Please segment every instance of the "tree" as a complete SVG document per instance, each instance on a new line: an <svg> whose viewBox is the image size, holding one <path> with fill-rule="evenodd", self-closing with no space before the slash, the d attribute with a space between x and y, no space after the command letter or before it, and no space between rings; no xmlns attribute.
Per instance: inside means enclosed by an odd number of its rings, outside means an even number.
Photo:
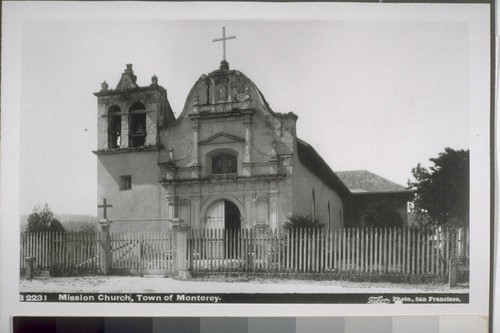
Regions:
<svg viewBox="0 0 500 333"><path fill-rule="evenodd" d="M40 206L36 206L31 213L28 218L28 225L27 230L30 232L55 231L65 231L64 227L58 219L54 215L46 203L42 209Z"/></svg>
<svg viewBox="0 0 500 333"><path fill-rule="evenodd" d="M445 148L444 152L439 153L437 157L429 159L434 164L428 168L422 167L420 163L411 171L415 181L408 181L409 188L415 191L414 199L412 203L417 223L421 225L442 225L465 226L469 226L469 150L454 150L450 148Z"/></svg>
<svg viewBox="0 0 500 333"><path fill-rule="evenodd" d="M384 201L382 202L374 202L368 203L364 212L361 218L360 224L364 227L399 227L404 225L404 221L401 215L398 211L398 206L396 203L389 201Z"/></svg>

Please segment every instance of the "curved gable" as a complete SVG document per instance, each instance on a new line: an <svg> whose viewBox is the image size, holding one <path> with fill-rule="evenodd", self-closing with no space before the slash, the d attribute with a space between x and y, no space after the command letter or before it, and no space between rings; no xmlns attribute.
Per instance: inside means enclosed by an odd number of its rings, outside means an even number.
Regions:
<svg viewBox="0 0 500 333"><path fill-rule="evenodd" d="M235 111L253 110L264 114L264 116L278 116L271 109L260 90L257 87L245 74L237 70L231 70L219 69L207 74L203 74L194 84L187 97L182 111L178 118L178 121L189 115L218 115L229 114Z"/></svg>

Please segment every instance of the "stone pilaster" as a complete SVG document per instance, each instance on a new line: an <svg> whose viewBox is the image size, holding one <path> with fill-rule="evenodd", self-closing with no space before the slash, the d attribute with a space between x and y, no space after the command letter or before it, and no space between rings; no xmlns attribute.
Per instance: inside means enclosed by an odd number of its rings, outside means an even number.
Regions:
<svg viewBox="0 0 500 333"><path fill-rule="evenodd" d="M111 247L110 226L111 222L107 219L99 221L101 229L100 238L101 255L100 266L101 270L104 275L109 275L111 272L112 262Z"/></svg>
<svg viewBox="0 0 500 333"><path fill-rule="evenodd" d="M245 130L245 142L243 158L242 169L243 176L251 176L252 173L251 168L251 150L252 130L251 132L252 126L251 117L250 115L246 115L244 122Z"/></svg>
<svg viewBox="0 0 500 333"><path fill-rule="evenodd" d="M121 118L121 135L120 148L128 148L129 144L129 118L128 120L129 114L125 112L123 112Z"/></svg>
<svg viewBox="0 0 500 333"><path fill-rule="evenodd" d="M245 146L243 162L246 163L250 163L251 159L251 130L252 124L251 120L249 116L247 116L244 122L245 130Z"/></svg>
<svg viewBox="0 0 500 333"><path fill-rule="evenodd" d="M157 108L156 104L152 103L147 106L149 111L146 111L146 132L145 145L148 146L148 145L153 146L157 145L158 135L157 131L158 119Z"/></svg>
<svg viewBox="0 0 500 333"><path fill-rule="evenodd" d="M215 94L216 96L215 87L215 82L213 78L211 77L208 79L210 80L209 85L209 103L212 105L216 103L216 99Z"/></svg>
<svg viewBox="0 0 500 333"><path fill-rule="evenodd" d="M97 149L99 150L108 149L108 119L106 107L106 103L100 100L99 101L99 109L97 123L98 121L98 144Z"/></svg>
<svg viewBox="0 0 500 333"><path fill-rule="evenodd" d="M250 194L246 194L244 198L245 207L244 205L246 219L245 221L245 225L242 225L242 228L248 228L252 227L253 223L253 215L252 208L253 196Z"/></svg>
<svg viewBox="0 0 500 333"><path fill-rule="evenodd" d="M177 218L173 218L171 222L171 226L174 231L175 236L176 240L175 263L175 272L178 278L183 279L188 279L191 277L189 263L187 255L188 251L188 232L191 228L182 220Z"/></svg>
<svg viewBox="0 0 500 333"><path fill-rule="evenodd" d="M269 224L271 228L271 229L276 230L278 227L278 194L271 194L270 201L270 219Z"/></svg>
<svg viewBox="0 0 500 333"><path fill-rule="evenodd" d="M199 157L198 159L199 149L198 145L199 139L198 137L199 133L199 124L198 119L194 119L192 124L193 136L193 141L192 160L192 166L198 166L199 164Z"/></svg>

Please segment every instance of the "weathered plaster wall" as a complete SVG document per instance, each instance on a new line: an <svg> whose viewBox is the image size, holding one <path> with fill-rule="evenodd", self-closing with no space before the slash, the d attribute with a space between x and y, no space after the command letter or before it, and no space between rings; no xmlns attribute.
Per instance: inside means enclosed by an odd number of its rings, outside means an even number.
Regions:
<svg viewBox="0 0 500 333"><path fill-rule="evenodd" d="M113 219L130 219L157 218L162 217L162 203L161 188L158 183L159 177L159 169L157 165L157 151L143 151L139 152L134 152L98 155L98 203L102 204L103 197L107 199L108 204L114 205L108 209L108 218ZM113 224L113 228L125 231L141 231L140 224L127 222L117 222ZM130 175L132 178L132 188L129 190L119 190L120 176ZM99 209L99 218L102 218L103 209ZM146 222L151 226L155 225L155 222Z"/></svg>
<svg viewBox="0 0 500 333"><path fill-rule="evenodd" d="M279 142L280 138L276 130L277 124L275 120L271 115L264 113L261 106L259 107L258 112L255 113L252 118L252 135L251 154L252 162L259 162L268 161L272 158L273 154L271 150L275 142Z"/></svg>
<svg viewBox="0 0 500 333"><path fill-rule="evenodd" d="M293 175L293 214L299 214L312 215L313 189L315 196L315 215L321 223L325 224L326 228L337 229L342 227L345 213L342 201L339 195L332 189L321 181L316 175L311 172L301 164L297 156L294 156ZM330 203L330 224L328 227L328 203Z"/></svg>

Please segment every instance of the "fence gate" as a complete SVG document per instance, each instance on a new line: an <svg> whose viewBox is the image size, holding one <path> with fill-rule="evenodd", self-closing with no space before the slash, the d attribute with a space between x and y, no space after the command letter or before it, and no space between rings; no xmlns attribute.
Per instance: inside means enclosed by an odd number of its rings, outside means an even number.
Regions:
<svg viewBox="0 0 500 333"><path fill-rule="evenodd" d="M110 234L111 238L112 270L119 273L128 274L146 275L150 274L167 275L173 275L174 265L175 238L173 232L153 232L131 233L116 232Z"/></svg>

